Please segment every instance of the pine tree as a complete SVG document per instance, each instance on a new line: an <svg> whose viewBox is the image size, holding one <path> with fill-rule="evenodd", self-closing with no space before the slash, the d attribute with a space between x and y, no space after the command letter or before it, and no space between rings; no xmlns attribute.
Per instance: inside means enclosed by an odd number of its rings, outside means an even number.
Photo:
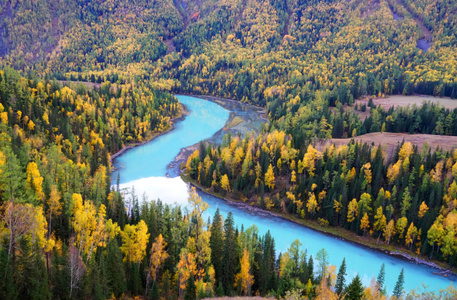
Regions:
<svg viewBox="0 0 457 300"><path fill-rule="evenodd" d="M216 290L216 295L217 297L221 297L224 296L224 290L222 284L222 282L219 282L219 284Z"/></svg>
<svg viewBox="0 0 457 300"><path fill-rule="evenodd" d="M222 221L222 217L219 212L219 209L217 209L214 216L213 222L210 229L211 233L210 239L211 255L211 261L214 267L216 279L216 284L220 283L222 277L223 271L222 267L223 265L222 260L224 249L223 225Z"/></svg>
<svg viewBox="0 0 457 300"><path fill-rule="evenodd" d="M335 292L336 290L337 295L341 296L342 292L344 291L345 283L345 276L347 275L346 270L346 266L345 257L340 267L338 272L337 279L335 287Z"/></svg>
<svg viewBox="0 0 457 300"><path fill-rule="evenodd" d="M116 297L120 297L126 290L126 279L124 269L124 265L122 259L122 255L116 239L109 241L107 254L106 258L107 272L109 285L112 292Z"/></svg>
<svg viewBox="0 0 457 300"><path fill-rule="evenodd" d="M313 280L314 282L314 266L313 259L312 255L311 255L308 262L308 268L309 276L312 282Z"/></svg>
<svg viewBox="0 0 457 300"><path fill-rule="evenodd" d="M381 267L380 271L377 278L378 288L379 291L382 292L384 288L385 274L385 264L383 263Z"/></svg>
<svg viewBox="0 0 457 300"><path fill-rule="evenodd" d="M396 298L397 299L401 298L402 294L403 294L404 276L404 270L402 267L402 269L399 276L396 284L394 288L393 294Z"/></svg>
<svg viewBox="0 0 457 300"><path fill-rule="evenodd" d="M160 298L160 294L159 287L157 283L157 281L154 281L152 285L152 286L149 297L152 300L159 300Z"/></svg>
<svg viewBox="0 0 457 300"><path fill-rule="evenodd" d="M101 300L106 298L103 294L101 285L100 266L96 262L95 256L91 256L87 269L87 275L85 278L85 289L86 297L88 298Z"/></svg>
<svg viewBox="0 0 457 300"><path fill-rule="evenodd" d="M235 275L237 270L238 263L237 250L238 245L237 244L236 233L235 233L233 216L230 211L224 224L225 242L224 240L223 266L223 283L224 289L227 295L230 295L234 282Z"/></svg>
<svg viewBox="0 0 457 300"><path fill-rule="evenodd" d="M348 300L358 300L362 299L364 289L363 288L359 275L357 274L349 285L347 286L345 299Z"/></svg>
<svg viewBox="0 0 457 300"><path fill-rule="evenodd" d="M16 294L14 282L14 278L11 265L12 263L8 256L6 249L2 248L0 251L0 278L3 280L0 280L0 299L16 299Z"/></svg>
<svg viewBox="0 0 457 300"><path fill-rule="evenodd" d="M16 281L16 285L19 299L31 299L38 300L42 299L45 300L50 298L50 292L48 282L47 272L43 257L41 250L37 244L31 246L29 242L25 239L20 241L19 251L21 255L17 262Z"/></svg>
<svg viewBox="0 0 457 300"><path fill-rule="evenodd" d="M196 287L193 276L189 276L188 280L187 281L184 297L184 300L196 300Z"/></svg>

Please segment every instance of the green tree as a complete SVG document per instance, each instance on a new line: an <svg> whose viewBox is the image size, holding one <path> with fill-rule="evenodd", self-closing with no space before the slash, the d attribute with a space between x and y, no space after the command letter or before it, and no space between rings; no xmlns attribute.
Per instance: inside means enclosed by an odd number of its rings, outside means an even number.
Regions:
<svg viewBox="0 0 457 300"><path fill-rule="evenodd" d="M328 258L329 256L327 252L323 247L322 249L317 252L316 259L318 261L319 265L319 270L320 274L319 274L321 278L324 278L325 276L326 269L328 262Z"/></svg>
<svg viewBox="0 0 457 300"><path fill-rule="evenodd" d="M353 279L346 289L346 294L345 299L348 300L358 300L362 299L364 289L360 278L358 274Z"/></svg>
<svg viewBox="0 0 457 300"><path fill-rule="evenodd" d="M18 298L21 299L46 300L50 298L50 292L48 282L47 271L41 250L36 243L32 246L27 239L22 239L20 242L19 251L21 254L17 262L16 281L16 285L18 293Z"/></svg>
<svg viewBox="0 0 457 300"><path fill-rule="evenodd" d="M403 294L404 276L404 270L403 267L400 273L397 281L393 291L393 296L397 297L395 298L397 299L401 298L402 294Z"/></svg>
<svg viewBox="0 0 457 300"><path fill-rule="evenodd" d="M346 272L346 265L345 258L344 258L338 272L337 277L335 288L335 292L336 292L338 296L342 296L341 295L344 290L345 286L345 276L347 275Z"/></svg>
<svg viewBox="0 0 457 300"><path fill-rule="evenodd" d="M196 287L193 276L189 276L188 280L187 281L184 297L184 300L196 300Z"/></svg>
<svg viewBox="0 0 457 300"><path fill-rule="evenodd" d="M237 249L238 247L237 240L235 234L234 222L232 213L230 211L225 221L224 228L225 239L224 243L223 262L222 261L223 269L223 275L222 277L224 289L227 295L230 294L234 283L235 275L237 271L238 261Z"/></svg>
<svg viewBox="0 0 457 300"><path fill-rule="evenodd" d="M224 237L222 216L221 216L218 208L215 213L211 227L210 231L211 233L210 239L211 255L211 261L214 267L216 279L216 284L220 283L222 278L223 270L223 264L222 260L224 252Z"/></svg>
<svg viewBox="0 0 457 300"><path fill-rule="evenodd" d="M126 279L122 255L120 248L116 239L112 239L109 243L107 249L106 263L107 267L107 273L109 285L112 292L116 297L120 297L127 289L126 284Z"/></svg>
<svg viewBox="0 0 457 300"><path fill-rule="evenodd" d="M383 263L381 267L380 271L377 277L378 290L381 292L384 290L385 274L385 264Z"/></svg>

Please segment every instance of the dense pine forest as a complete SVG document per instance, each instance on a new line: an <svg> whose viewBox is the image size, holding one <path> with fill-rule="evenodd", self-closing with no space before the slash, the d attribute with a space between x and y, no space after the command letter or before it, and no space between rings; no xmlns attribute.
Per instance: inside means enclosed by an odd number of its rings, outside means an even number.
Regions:
<svg viewBox="0 0 457 300"><path fill-rule="evenodd" d="M255 295L289 299L307 298L312 299L456 299L456 287L430 292L404 291L404 274L385 274L384 265L368 287L363 285L360 277L347 278L345 260L338 266L330 265L326 250L308 254L305 243L296 240L285 253L278 253L271 233L260 235L257 227L242 228L229 215L224 219L218 212L207 221L202 216L208 207L193 188L189 192L189 209L131 195L128 201L112 182L111 156L130 144L147 141L171 128L184 111L173 93L213 95L265 107L269 121L260 132L240 136L226 135L221 145L202 143L183 165L184 176L208 191L298 220L317 223L323 228L341 228L356 235L443 263L447 268L457 268L457 152L402 142L391 154L380 144L349 143L343 146L322 146L321 142L333 138L353 138L367 133L384 132L457 136L457 110L430 103L385 109L372 100L387 96L421 94L457 99L457 4L451 1L411 0L197 0L93 0L0 0L0 299L199 299L222 296ZM399 277L392 293L385 290L385 277ZM367 106L356 102L360 98L370 99Z"/></svg>

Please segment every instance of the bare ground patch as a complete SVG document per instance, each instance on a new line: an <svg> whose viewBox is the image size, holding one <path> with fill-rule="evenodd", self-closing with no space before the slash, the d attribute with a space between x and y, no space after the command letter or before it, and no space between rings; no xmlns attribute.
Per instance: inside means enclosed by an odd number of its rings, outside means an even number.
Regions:
<svg viewBox="0 0 457 300"><path fill-rule="evenodd" d="M73 85L73 87L78 84L80 84L80 83L84 85L88 88L91 89L95 88L99 88L101 87L101 83L85 82L68 81L62 80L58 80L56 81L60 83L64 86L69 86L70 84L70 89Z"/></svg>
<svg viewBox="0 0 457 300"><path fill-rule="evenodd" d="M415 104L419 106L426 102L430 102L446 108L452 110L457 108L457 99L445 98L421 95L406 96L402 95L394 95L383 98L373 98L373 101L376 106L380 105L388 110L390 107L399 106L404 107ZM366 97L365 99L357 100L356 103L367 104L369 100Z"/></svg>
<svg viewBox="0 0 457 300"><path fill-rule="evenodd" d="M430 102L451 110L456 109L457 107L457 99L453 99L446 97L438 97L423 95L414 95L410 96L398 95L394 95L386 97L373 98L373 103L377 106L381 106L387 110L392 107L405 107L409 105L411 106L415 104L420 107L424 102ZM356 100L354 104L350 106L346 105L344 107L344 111L348 111L351 107L354 111L359 117L362 121L369 117L370 117L370 107L368 107L369 97L365 97L360 99ZM355 110L356 105L363 106L361 105L366 105L366 111ZM335 112L336 114L336 108L331 108Z"/></svg>
<svg viewBox="0 0 457 300"><path fill-rule="evenodd" d="M376 133L370 133L352 138L340 139L331 139L321 142L317 146L318 150L322 151L328 146L332 144L336 146L341 146L349 143L352 139L356 142L367 143L376 146L381 145L386 152L387 156L390 157L394 152L398 144L401 144L403 140L417 146L420 152L426 141L432 150L436 149L438 146L446 151L457 149L457 136L447 136L423 134L392 133L382 133L378 132Z"/></svg>

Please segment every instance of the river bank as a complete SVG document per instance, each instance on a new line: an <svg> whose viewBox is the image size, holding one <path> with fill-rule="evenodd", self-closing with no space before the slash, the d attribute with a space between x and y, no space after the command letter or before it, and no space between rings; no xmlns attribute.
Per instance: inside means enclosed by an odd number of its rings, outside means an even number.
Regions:
<svg viewBox="0 0 457 300"><path fill-rule="evenodd" d="M245 104L235 100L211 96L197 95L198 96L192 95L193 97L212 102L221 106L230 112L229 118L223 127L219 130L211 137L204 141L213 144L221 144L224 134L243 135L253 132L258 133L265 122L267 122L265 109L260 107L248 104ZM180 164L187 161L187 157L195 151L199 147L199 143L181 148L179 154L175 157L173 161L168 164L167 169L168 171L167 176L179 176L180 172L179 168Z"/></svg>
<svg viewBox="0 0 457 300"><path fill-rule="evenodd" d="M127 150L140 146L144 145L152 141L156 138L165 134L171 131L175 128L175 124L178 122L182 121L190 112L185 105L181 104L180 104L182 109L181 116L174 118L170 120L171 123L170 128L162 132L151 133L153 134L143 142L134 142L124 146L123 148L114 154L110 156L110 162L112 163L114 159L126 152Z"/></svg>
<svg viewBox="0 0 457 300"><path fill-rule="evenodd" d="M392 292L397 275L404 269L405 275L405 290L421 289L423 284L434 290L443 289L456 282L456 277L445 277L436 275L440 270L421 264L411 263L404 259L393 255L389 255L384 251L373 250L368 247L361 247L359 243L351 242L352 239L362 239L361 243L368 243L366 238L354 236L345 236L351 233L341 228L323 227L323 232L313 229L317 222L302 223L301 219L293 223L289 216L274 212L258 211L256 203L243 203L234 195L229 195L237 204L231 205L227 202L208 193L201 192L202 200L210 205L203 218L211 218L218 208L225 219L232 212L234 221L238 226L247 228L256 224L259 234L265 234L269 231L274 238L277 251L284 253L296 239L300 239L309 254L313 255L323 248L328 250L331 265L339 265L344 257L348 263L348 279L353 278L356 274L360 274L363 284L368 286L371 280L379 271L380 266L385 262L386 272L386 286L388 293ZM138 195L146 195L151 199L160 199L165 203L173 205L179 200L179 205L187 205L188 185L177 175L166 176L168 171L167 166L184 149L189 145L199 146L199 141L209 139L222 128L228 127L230 112L211 101L207 101L188 96L178 96L180 102L186 104L191 112L182 122L176 123L174 130L142 146L130 150L114 160L113 164L116 169L111 176L115 178L118 173L120 184L126 187L134 187ZM330 234L339 230L343 238ZM389 251L395 252L396 247L388 246Z"/></svg>
<svg viewBox="0 0 457 300"><path fill-rule="evenodd" d="M233 198L223 195L202 187L194 180L182 172L181 177L183 181L197 188L198 191L205 193L226 201L229 205L237 207L249 212L266 217L275 217L290 221L296 224L349 243L368 248L377 252L385 254L402 259L411 263L424 265L437 270L433 274L445 277L457 276L456 269L450 266L445 263L434 260L430 260L425 257L416 255L415 253L407 249L400 248L382 243L377 243L375 238L360 236L354 233L339 227L322 226L317 222L313 220L299 219L294 216L277 211L270 211L254 206Z"/></svg>

